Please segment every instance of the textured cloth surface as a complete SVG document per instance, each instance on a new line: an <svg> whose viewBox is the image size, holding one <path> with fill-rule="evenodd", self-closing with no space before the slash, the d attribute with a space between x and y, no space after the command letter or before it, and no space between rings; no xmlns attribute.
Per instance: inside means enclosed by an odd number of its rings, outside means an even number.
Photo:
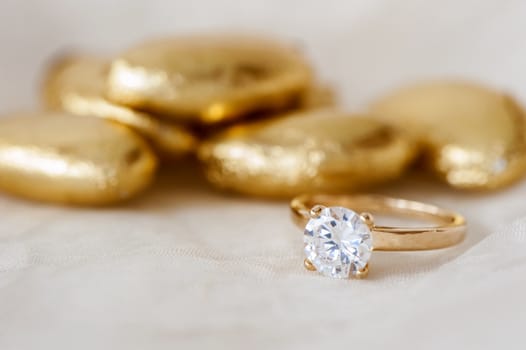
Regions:
<svg viewBox="0 0 526 350"><path fill-rule="evenodd" d="M65 208L0 196L0 349L150 349L235 348L271 349L311 348L424 349L524 349L524 327L526 323L526 181L497 193L469 194L456 192L422 177L410 177L375 191L380 193L430 202L462 212L470 222L467 240L452 249L410 253L374 252L369 279L357 281L334 281L303 270L302 232L290 222L287 204L230 197L211 191L201 179L195 179L193 166L181 165L163 172L151 192L125 206L101 209ZM36 103L35 87L43 63L55 52L77 47L107 54L151 35L215 28L228 29L248 28L288 37L302 43L323 77L341 88L343 103L352 110L359 110L373 97L398 84L419 79L447 76L472 78L508 90L524 101L526 97L525 64L526 3L521 1L358 1L203 1L64 1L29 2L1 1L0 110L4 112Z"/></svg>

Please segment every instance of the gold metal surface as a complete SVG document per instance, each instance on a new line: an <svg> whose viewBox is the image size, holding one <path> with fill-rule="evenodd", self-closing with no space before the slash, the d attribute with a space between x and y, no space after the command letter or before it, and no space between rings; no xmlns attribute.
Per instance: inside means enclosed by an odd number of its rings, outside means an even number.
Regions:
<svg viewBox="0 0 526 350"><path fill-rule="evenodd" d="M183 155L195 150L197 141L190 131L183 127L164 121L149 114L110 102L104 95L109 64L105 60L94 57L70 56L56 61L49 69L45 78L42 94L45 105L53 109L62 109L75 115L97 117L118 122L131 127L147 138L157 150L166 155L175 156Z"/></svg>
<svg viewBox="0 0 526 350"><path fill-rule="evenodd" d="M403 89L376 102L372 107L372 112L385 121L402 127L420 142L426 152L428 167L454 187L470 189L492 189L502 187L524 176L526 170L525 119L523 110L508 96L477 85L458 82L436 82L417 85Z"/></svg>
<svg viewBox="0 0 526 350"><path fill-rule="evenodd" d="M396 251L437 249L451 246L459 243L464 239L466 231L466 221L460 214L432 205L419 202L376 195L331 195L321 194L311 195L307 194L294 198L290 204L294 220L299 227L304 228L310 218L310 209L318 205L329 206L342 206L357 212L364 211L376 214L394 214L406 216L410 218L426 219L437 223L437 225L414 227L397 227L377 225L372 219L372 215L368 218L372 221L369 225L373 236L373 250Z"/></svg>
<svg viewBox="0 0 526 350"><path fill-rule="evenodd" d="M67 115L61 111L45 114L41 113L21 113L0 119L0 189L12 194L32 199L64 203L90 205L99 205L115 203L135 196L149 185L155 172L157 162L155 156L145 142L126 127L100 119Z"/></svg>
<svg viewBox="0 0 526 350"><path fill-rule="evenodd" d="M113 61L109 74L108 97L116 102L130 106L159 113L180 121L202 124L214 124L240 118L249 113L264 110L281 109L295 102L311 83L311 69L303 57L293 48L265 38L245 36L223 35L195 35L150 41L132 48Z"/></svg>
<svg viewBox="0 0 526 350"><path fill-rule="evenodd" d="M256 196L289 198L300 193L309 193L322 191L336 192L344 190L355 190L399 177L415 157L415 148L412 142L391 128L372 118L352 116L334 109L319 109L293 113L270 119L235 126L203 143L198 152L199 157L203 163L209 180L220 188Z"/></svg>
<svg viewBox="0 0 526 350"><path fill-rule="evenodd" d="M312 109L314 108L336 106L338 103L338 97L332 86L321 84L318 83L310 86L303 94L299 100L298 109Z"/></svg>
<svg viewBox="0 0 526 350"><path fill-rule="evenodd" d="M307 270L312 271L316 271L316 267L314 266L310 260L306 259L304 261L304 266Z"/></svg>
<svg viewBox="0 0 526 350"><path fill-rule="evenodd" d="M356 275L352 278L357 279L364 279L368 276L369 272L369 266L368 264L361 270L357 271Z"/></svg>

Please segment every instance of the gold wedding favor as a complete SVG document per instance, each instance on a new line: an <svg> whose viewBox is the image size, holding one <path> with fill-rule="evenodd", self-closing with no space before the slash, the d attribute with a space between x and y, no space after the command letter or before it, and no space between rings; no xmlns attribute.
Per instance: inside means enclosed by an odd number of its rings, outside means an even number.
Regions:
<svg viewBox="0 0 526 350"><path fill-rule="evenodd" d="M414 158L416 151L412 142L392 128L376 120L363 116L351 116L344 112L328 108L292 113L266 120L237 125L219 134L202 144L198 153L204 165L207 176L212 183L221 188L251 195L266 197L289 197L300 193L329 192L356 190L396 178L401 175Z"/></svg>
<svg viewBox="0 0 526 350"><path fill-rule="evenodd" d="M513 182L524 176L526 170L525 119L524 111L509 96L477 85L458 82L435 82L408 87L381 99L372 105L372 111L383 120L403 128L406 132L419 141L427 158L427 165L448 183L454 187L470 189L491 189L498 188Z"/></svg>
<svg viewBox="0 0 526 350"><path fill-rule="evenodd" d="M144 141L125 127L95 118L71 116L60 112L45 113L23 113L0 119L0 188L9 193L32 199L70 204L99 205L115 203L131 198L146 188L152 180L157 164L156 157Z"/></svg>
<svg viewBox="0 0 526 350"><path fill-rule="evenodd" d="M184 155L194 150L197 143L196 137L184 127L163 120L147 113L116 104L105 98L106 82L109 64L106 60L94 57L68 56L57 61L49 69L44 81L43 92L43 100L45 105L52 109L62 109L73 114L92 117L97 117L115 121L127 125L146 137L163 155L174 156Z"/></svg>
<svg viewBox="0 0 526 350"><path fill-rule="evenodd" d="M244 36L218 35L196 35L150 41L130 49L115 59L110 68L108 84L108 97L115 102L132 107L157 113L185 123L210 125L235 120L255 112L281 109L295 103L311 82L311 69L301 54L294 48L265 38Z"/></svg>
<svg viewBox="0 0 526 350"><path fill-rule="evenodd" d="M113 57L71 55L55 60L46 72L41 93L45 112L21 113L0 120L0 189L23 197L54 202L89 205L109 204L132 198L148 187L155 173L158 156L179 164L196 155L210 183L221 189L259 197L288 198L303 193L358 191L399 177L418 159L453 187L465 189L498 189L526 176L526 123L524 111L510 96L475 84L441 81L407 87L379 99L364 113L348 113L338 108L336 92L330 86L320 83L306 56L295 46L264 37L232 34L202 34L155 39L136 45Z"/></svg>

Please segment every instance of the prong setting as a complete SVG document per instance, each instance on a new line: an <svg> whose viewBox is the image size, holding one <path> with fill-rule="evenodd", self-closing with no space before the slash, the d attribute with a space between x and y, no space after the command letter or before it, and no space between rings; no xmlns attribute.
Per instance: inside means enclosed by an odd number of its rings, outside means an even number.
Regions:
<svg viewBox="0 0 526 350"><path fill-rule="evenodd" d="M304 265L305 269L307 269L309 271L316 271L316 267L313 264L309 259L304 259Z"/></svg>
<svg viewBox="0 0 526 350"><path fill-rule="evenodd" d="M368 264L361 270L357 271L355 275L352 277L355 279L363 279L367 277L369 272L369 264Z"/></svg>
<svg viewBox="0 0 526 350"><path fill-rule="evenodd" d="M314 205L310 210L309 214L311 219L312 218L315 219L320 217L321 213L326 207L322 205Z"/></svg>
<svg viewBox="0 0 526 350"><path fill-rule="evenodd" d="M372 214L368 212L364 212L360 214L361 219L365 222L370 229L373 228L374 224L374 218Z"/></svg>

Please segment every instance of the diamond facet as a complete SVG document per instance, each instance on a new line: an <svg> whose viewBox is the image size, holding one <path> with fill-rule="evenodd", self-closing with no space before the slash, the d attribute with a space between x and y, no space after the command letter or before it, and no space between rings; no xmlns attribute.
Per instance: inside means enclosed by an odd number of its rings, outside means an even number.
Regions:
<svg viewBox="0 0 526 350"><path fill-rule="evenodd" d="M352 210L342 207L330 207L322 209L317 217L310 219L305 228L304 235L305 250L306 258L315 266L317 271L328 277L339 278L346 278L355 276L360 271L366 268L371 255L372 247L372 236L369 227L359 215Z"/></svg>

